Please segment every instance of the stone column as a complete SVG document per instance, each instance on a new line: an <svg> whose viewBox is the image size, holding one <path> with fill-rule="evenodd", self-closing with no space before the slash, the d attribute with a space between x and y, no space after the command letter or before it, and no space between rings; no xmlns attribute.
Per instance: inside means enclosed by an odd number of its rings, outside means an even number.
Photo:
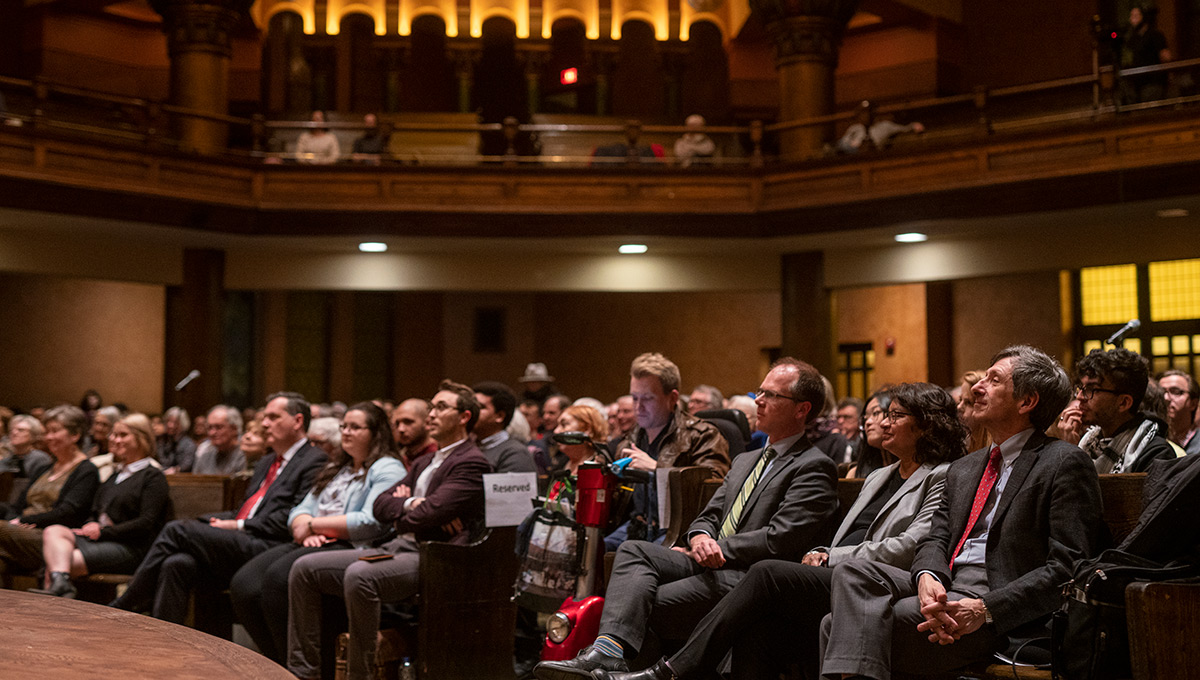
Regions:
<svg viewBox="0 0 1200 680"><path fill-rule="evenodd" d="M825 287L823 254L818 251L784 254L781 261L782 354L807 361L827 377L834 377L832 317L830 291Z"/></svg>
<svg viewBox="0 0 1200 680"><path fill-rule="evenodd" d="M223 358L224 252L216 249L188 249L183 252L183 286L167 288L166 367L163 405L182 405L192 414L204 413L206 409L221 402ZM192 370L200 371L200 376L178 393L173 387Z"/></svg>
<svg viewBox="0 0 1200 680"><path fill-rule="evenodd" d="M750 0L752 9L762 19L775 46L776 62L780 83L780 123L829 114L834 110L834 76L842 34L846 25L856 10L858 0ZM817 150L833 136L833 124L824 124L785 131L780 133L780 152L785 157L803 156Z"/></svg>
<svg viewBox="0 0 1200 680"><path fill-rule="evenodd" d="M225 115L228 111L228 77L233 33L250 8L253 0L152 0L152 6L163 18L164 29L168 38L171 101L175 105L214 115ZM225 148L228 126L222 122L181 115L176 128L183 150L212 153Z"/></svg>

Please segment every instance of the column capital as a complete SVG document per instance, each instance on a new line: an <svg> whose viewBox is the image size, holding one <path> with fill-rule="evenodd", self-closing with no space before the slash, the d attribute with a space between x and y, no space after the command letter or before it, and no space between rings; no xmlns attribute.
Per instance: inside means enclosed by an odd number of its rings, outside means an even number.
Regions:
<svg viewBox="0 0 1200 680"><path fill-rule="evenodd" d="M151 0L152 7L163 19L163 27L168 39L168 51L172 56L180 53L200 51L213 53L225 57L231 57L233 35L241 22L247 17L254 0Z"/></svg>
<svg viewBox="0 0 1200 680"><path fill-rule="evenodd" d="M836 67L839 46L844 29L857 8L858 0L750 0L751 8L762 20L775 46L777 65L800 61L817 61Z"/></svg>

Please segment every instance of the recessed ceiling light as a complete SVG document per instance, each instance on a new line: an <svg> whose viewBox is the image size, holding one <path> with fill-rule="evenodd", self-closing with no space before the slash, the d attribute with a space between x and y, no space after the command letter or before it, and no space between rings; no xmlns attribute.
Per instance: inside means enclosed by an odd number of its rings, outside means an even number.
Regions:
<svg viewBox="0 0 1200 680"><path fill-rule="evenodd" d="M1176 208L1174 209L1165 209L1156 211L1156 215L1161 218L1175 218L1188 217L1190 213L1185 209Z"/></svg>
<svg viewBox="0 0 1200 680"><path fill-rule="evenodd" d="M926 234L918 232L906 232L894 236L895 241L903 243L916 243L925 241L929 238Z"/></svg>
<svg viewBox="0 0 1200 680"><path fill-rule="evenodd" d="M363 252L369 252L373 253L382 252L386 252L388 248L386 244L381 242L363 242L358 245L359 250Z"/></svg>
<svg viewBox="0 0 1200 680"><path fill-rule="evenodd" d="M643 244L624 244L619 247L619 252L623 254L638 254L647 253L648 247Z"/></svg>

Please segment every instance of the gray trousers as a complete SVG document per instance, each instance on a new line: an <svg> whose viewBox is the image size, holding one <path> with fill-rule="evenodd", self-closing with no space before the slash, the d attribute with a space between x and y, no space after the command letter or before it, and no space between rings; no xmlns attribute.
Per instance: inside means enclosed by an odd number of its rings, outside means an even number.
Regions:
<svg viewBox="0 0 1200 680"><path fill-rule="evenodd" d="M372 677L381 603L402 601L416 594L418 589L419 557L415 541L399 537L379 549L320 552L301 557L293 564L289 574L288 647L286 660L288 670L301 678L320 678L321 598L323 594L344 597L349 624L348 680L368 680ZM374 562L361 561L360 557L392 553L393 559Z"/></svg>
<svg viewBox="0 0 1200 680"><path fill-rule="evenodd" d="M831 597L832 613L823 619L821 629L822 678L840 678L842 674L859 675L878 680L890 680L893 671L917 675L945 672L984 658L1004 644L1006 638L985 626L949 645L939 645L928 640L928 634L917 630L916 626L924 620L910 571L880 563L863 560L850 560L834 567ZM947 596L951 601L974 596L948 589Z"/></svg>

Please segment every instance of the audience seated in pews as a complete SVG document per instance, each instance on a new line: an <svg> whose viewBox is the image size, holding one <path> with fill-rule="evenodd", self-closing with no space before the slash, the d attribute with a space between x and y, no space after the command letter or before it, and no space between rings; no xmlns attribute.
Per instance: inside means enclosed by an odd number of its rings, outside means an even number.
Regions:
<svg viewBox="0 0 1200 680"><path fill-rule="evenodd" d="M239 445L243 424L241 413L234 406L218 405L209 410L206 421L208 438L197 446L195 461L192 472L196 474L233 475L246 470L246 457Z"/></svg>
<svg viewBox="0 0 1200 680"><path fill-rule="evenodd" d="M108 448L120 469L101 484L96 494L88 521L78 528L58 523L45 528L42 539L42 549L45 565L44 592L51 595L73 598L77 592L71 580L92 573L133 573L168 518L170 507L167 480L153 460L154 440L148 417L135 412L116 421L108 437Z"/></svg>
<svg viewBox="0 0 1200 680"><path fill-rule="evenodd" d="M292 540L272 547L250 560L235 573L229 585L234 614L264 655L281 664L286 662L288 610L288 579L292 564L305 555L334 550L363 549L388 531L373 515L373 504L380 494L405 479L406 472L383 410L371 402L360 402L349 409L342 420L340 445L317 475L314 484L301 503L290 510L288 519Z"/></svg>
<svg viewBox="0 0 1200 680"><path fill-rule="evenodd" d="M45 416L45 441L53 460L20 496L4 522L0 522L0 576L15 570L30 571L42 566L43 529L56 523L71 528L81 527L87 519L100 481L97 470L77 445L88 428L85 413L75 406L63 405L49 409Z"/></svg>
<svg viewBox="0 0 1200 680"><path fill-rule="evenodd" d="M189 436L192 423L187 411L180 407L171 407L163 415L164 435L158 439L156 456L165 474L184 473L191 472L195 461L196 443Z"/></svg>
<svg viewBox="0 0 1200 680"><path fill-rule="evenodd" d="M1098 473L1145 472L1153 460L1175 458L1175 454L1164 437L1167 433L1166 423L1138 412L1149 382L1148 364L1145 358L1129 350L1117 348L1108 351L1096 350L1079 360L1076 366L1078 386L1074 395L1079 401L1079 421L1086 429L1079 441L1079 447L1090 455Z"/></svg>

